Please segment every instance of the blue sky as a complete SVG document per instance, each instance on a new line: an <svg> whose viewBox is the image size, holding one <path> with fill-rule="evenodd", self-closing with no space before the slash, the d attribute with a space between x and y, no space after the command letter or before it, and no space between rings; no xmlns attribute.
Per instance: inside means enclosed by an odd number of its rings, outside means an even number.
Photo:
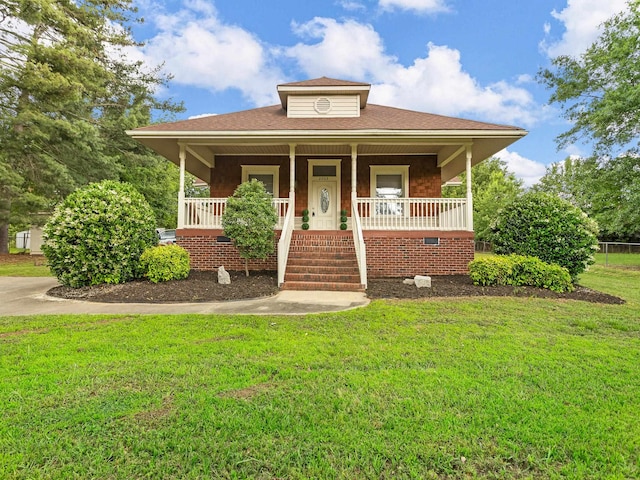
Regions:
<svg viewBox="0 0 640 480"><path fill-rule="evenodd" d="M370 102L385 105L523 127L530 134L500 154L510 169L529 186L544 174L546 165L573 155L590 155L589 145L577 144L558 152L554 138L568 128L558 108L546 105L550 93L534 80L537 72L550 64L550 59L560 54L579 55L599 36L601 22L625 8L625 0L355 0L138 0L138 5L146 23L134 28L134 37L146 45L131 54L151 65L164 64L164 71L174 78L158 95L183 101L187 110L180 118L230 112L278 103L276 84L325 76L372 83Z"/></svg>

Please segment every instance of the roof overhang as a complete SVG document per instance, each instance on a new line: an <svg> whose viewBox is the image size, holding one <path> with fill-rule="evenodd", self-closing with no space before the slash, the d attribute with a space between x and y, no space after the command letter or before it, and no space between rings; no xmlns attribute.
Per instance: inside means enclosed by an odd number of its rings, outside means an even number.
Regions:
<svg viewBox="0 0 640 480"><path fill-rule="evenodd" d="M526 135L527 131L518 129L499 130L351 130L225 131L166 131L140 130L126 131L131 137L178 165L180 145L186 146L186 170L205 181L210 182L210 171L216 156L250 155L263 156L289 156L290 145L296 145L296 155L349 156L353 145L357 145L358 156L384 155L436 155L441 172L441 180L443 184L466 170L466 149L471 148L473 166L490 157Z"/></svg>

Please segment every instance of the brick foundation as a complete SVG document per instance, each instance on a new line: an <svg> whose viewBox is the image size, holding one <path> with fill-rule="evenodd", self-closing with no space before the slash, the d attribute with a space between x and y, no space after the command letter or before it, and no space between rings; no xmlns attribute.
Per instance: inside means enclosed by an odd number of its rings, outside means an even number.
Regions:
<svg viewBox="0 0 640 480"><path fill-rule="evenodd" d="M474 259L474 232L458 231L422 231L418 232L396 231L363 231L367 254L367 269L369 278L396 277L412 277L417 274L426 275L451 275L468 273L468 264ZM425 245L425 238L438 239L438 245Z"/></svg>
<svg viewBox="0 0 640 480"><path fill-rule="evenodd" d="M222 230L206 229L178 229L176 233L176 242L190 253L191 269L208 271L217 269L222 265L229 271L245 271L245 260L240 257L237 249L230 243L219 242L217 238L223 236ZM250 271L277 271L277 256L274 252L264 260L250 260L248 265ZM280 231L276 231L276 236L275 240L276 246L280 236Z"/></svg>
<svg viewBox="0 0 640 480"><path fill-rule="evenodd" d="M474 259L474 232L458 231L363 231L367 252L368 278L397 277L412 277L417 274L436 275L468 274L468 264ZM176 231L177 243L189 251L191 258L191 267L195 270L214 270L223 265L229 271L244 271L244 260L240 258L237 249L230 243L218 242L218 237L223 235L222 230L182 229ZM277 256L275 252L264 260L251 260L248 267L251 271L277 270ZM439 240L437 245L425 245L425 238ZM279 241L280 231L277 231L275 242ZM314 232L304 232L308 237Z"/></svg>

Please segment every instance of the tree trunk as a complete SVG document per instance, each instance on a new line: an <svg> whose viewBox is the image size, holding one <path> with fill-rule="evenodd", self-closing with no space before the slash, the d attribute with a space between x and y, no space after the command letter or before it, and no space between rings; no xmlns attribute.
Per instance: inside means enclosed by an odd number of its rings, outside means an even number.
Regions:
<svg viewBox="0 0 640 480"><path fill-rule="evenodd" d="M8 197L8 195L5 196L6 191L3 188L2 193L4 198L0 198L0 254L9 254L9 225L10 213L11 201Z"/></svg>
<svg viewBox="0 0 640 480"><path fill-rule="evenodd" d="M249 276L248 261L248 259L245 259L245 272L247 277Z"/></svg>
<svg viewBox="0 0 640 480"><path fill-rule="evenodd" d="M9 254L9 227L8 223L0 224L0 254Z"/></svg>

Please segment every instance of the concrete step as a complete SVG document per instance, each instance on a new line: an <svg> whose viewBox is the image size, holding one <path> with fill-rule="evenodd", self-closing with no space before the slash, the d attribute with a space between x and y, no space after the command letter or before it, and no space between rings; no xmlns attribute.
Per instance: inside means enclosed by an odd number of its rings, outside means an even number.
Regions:
<svg viewBox="0 0 640 480"><path fill-rule="evenodd" d="M308 290L331 291L341 291L364 292L365 290L361 284L357 283L343 283L311 282L286 281L282 286L282 290Z"/></svg>

